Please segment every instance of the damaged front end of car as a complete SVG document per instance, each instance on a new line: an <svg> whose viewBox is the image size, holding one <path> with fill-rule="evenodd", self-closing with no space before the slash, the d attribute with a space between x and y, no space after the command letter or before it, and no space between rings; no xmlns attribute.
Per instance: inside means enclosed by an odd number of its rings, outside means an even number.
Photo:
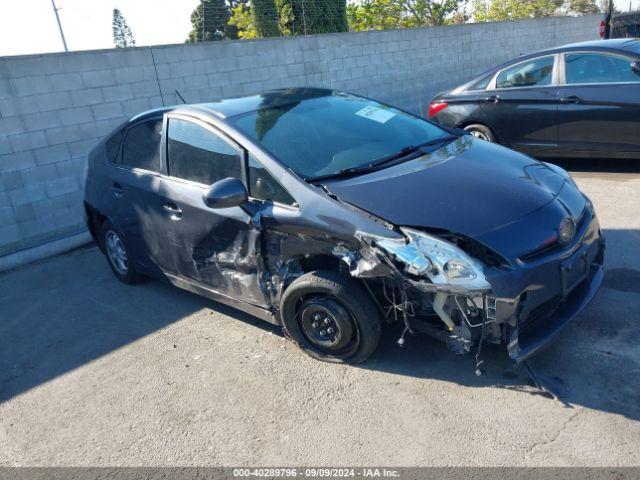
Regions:
<svg viewBox="0 0 640 480"><path fill-rule="evenodd" d="M531 265L526 264L519 259L507 259L478 241L465 236L444 231L400 227L396 230L401 236L385 237L359 232L355 235L361 243L357 251L338 246L332 250L347 266L351 276L362 279L375 299L387 322L403 322L404 329L398 343L404 344L406 335L419 331L445 342L449 350L457 354L468 354L476 347L477 375L481 372L479 354L483 343L505 344L510 357L519 364L544 346L585 307L595 295L602 280L604 243L594 211L589 208L575 242L566 248Z"/></svg>

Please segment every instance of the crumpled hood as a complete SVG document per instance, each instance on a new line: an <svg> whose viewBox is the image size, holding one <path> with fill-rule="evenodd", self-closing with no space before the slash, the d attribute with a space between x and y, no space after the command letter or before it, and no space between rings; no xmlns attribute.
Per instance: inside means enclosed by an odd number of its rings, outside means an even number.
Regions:
<svg viewBox="0 0 640 480"><path fill-rule="evenodd" d="M541 162L501 146L478 140L470 136L463 136L433 152L412 160L368 174L346 179L329 180L323 183L326 189L340 199L399 226L425 227L438 228L475 237L512 223L552 202L565 184L565 178Z"/></svg>

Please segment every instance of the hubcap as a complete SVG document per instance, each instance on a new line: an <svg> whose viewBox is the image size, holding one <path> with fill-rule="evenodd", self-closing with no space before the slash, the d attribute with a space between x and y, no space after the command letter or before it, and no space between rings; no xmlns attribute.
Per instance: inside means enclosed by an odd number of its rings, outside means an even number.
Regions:
<svg viewBox="0 0 640 480"><path fill-rule="evenodd" d="M114 268L122 275L126 275L128 270L128 264L126 252L119 236L111 230L106 233L105 238L106 248L109 259Z"/></svg>
<svg viewBox="0 0 640 480"><path fill-rule="evenodd" d="M339 302L330 298L313 298L306 301L302 304L298 319L301 328L305 336L312 344L323 349L333 352L340 350L347 346L353 340L354 334L354 323L350 314Z"/></svg>

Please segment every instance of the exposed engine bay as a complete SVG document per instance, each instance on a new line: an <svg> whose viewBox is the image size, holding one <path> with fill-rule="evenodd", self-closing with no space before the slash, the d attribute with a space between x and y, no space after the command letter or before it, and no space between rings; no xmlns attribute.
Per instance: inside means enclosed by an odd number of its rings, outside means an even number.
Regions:
<svg viewBox="0 0 640 480"><path fill-rule="evenodd" d="M448 349L456 354L476 353L476 374L481 375L480 353L484 344L507 344L511 358L521 361L538 348L536 344L530 350L519 338L526 329L526 322L536 316L538 321L545 321L564 306L573 311L580 303L578 283L585 289L582 296L589 296L591 280L602 264L604 246L595 215L589 210L589 221L581 226L581 246L569 250L580 250L579 255L584 261L584 273L568 288L563 289L564 296L529 308L527 300L539 301L541 288L534 283L513 296L500 296L497 288L507 283L519 267L476 240L449 232L399 227L402 237L394 239L357 232L358 245L329 238L319 238L297 233L288 236L280 231L265 231L267 242L266 270L270 273L270 300L277 306L282 291L295 278L311 268L334 269L361 281L374 300L385 322L403 325L403 331L397 342L403 346L408 336L417 332L424 333L443 341ZM561 257L576 256L570 252Z"/></svg>
<svg viewBox="0 0 640 480"><path fill-rule="evenodd" d="M406 229L412 240L423 240L439 246L443 256L431 260L421 254L413 241L406 242L373 237L362 234L355 235L362 243L359 250L352 250L342 243L331 248L331 255L341 261L337 266L341 272L360 279L374 300L386 322L402 324L404 328L398 342L401 346L405 343L407 334L425 333L445 342L448 349L457 354L469 354L475 346L480 352L483 342L501 344L505 338L504 324L497 323L495 299L489 295L490 287L484 276L481 265L462 251L453 251L450 244L443 242L439 243L438 238L424 235L417 231ZM300 267L292 269L290 263L288 275L303 271ZM480 374L481 361L478 356L476 373ZM307 239L306 244L313 243L312 239ZM447 252L451 258L445 259Z"/></svg>

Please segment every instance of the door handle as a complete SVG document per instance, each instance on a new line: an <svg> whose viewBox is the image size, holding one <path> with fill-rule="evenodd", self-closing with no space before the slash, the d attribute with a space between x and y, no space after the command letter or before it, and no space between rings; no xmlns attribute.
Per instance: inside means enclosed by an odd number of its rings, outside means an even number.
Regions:
<svg viewBox="0 0 640 480"><path fill-rule="evenodd" d="M491 95L483 99L487 102L494 103L498 103L500 100L500 96L498 95Z"/></svg>
<svg viewBox="0 0 640 480"><path fill-rule="evenodd" d="M581 98L577 96L573 95L570 96L561 98L560 102L564 104L577 104L581 102Z"/></svg>
<svg viewBox="0 0 640 480"><path fill-rule="evenodd" d="M164 209L171 214L171 218L175 220L178 220L182 218L182 210L174 203L170 202L163 205Z"/></svg>
<svg viewBox="0 0 640 480"><path fill-rule="evenodd" d="M115 197L118 198L122 197L124 195L124 191L122 187L118 182L114 182L112 185L112 190Z"/></svg>

